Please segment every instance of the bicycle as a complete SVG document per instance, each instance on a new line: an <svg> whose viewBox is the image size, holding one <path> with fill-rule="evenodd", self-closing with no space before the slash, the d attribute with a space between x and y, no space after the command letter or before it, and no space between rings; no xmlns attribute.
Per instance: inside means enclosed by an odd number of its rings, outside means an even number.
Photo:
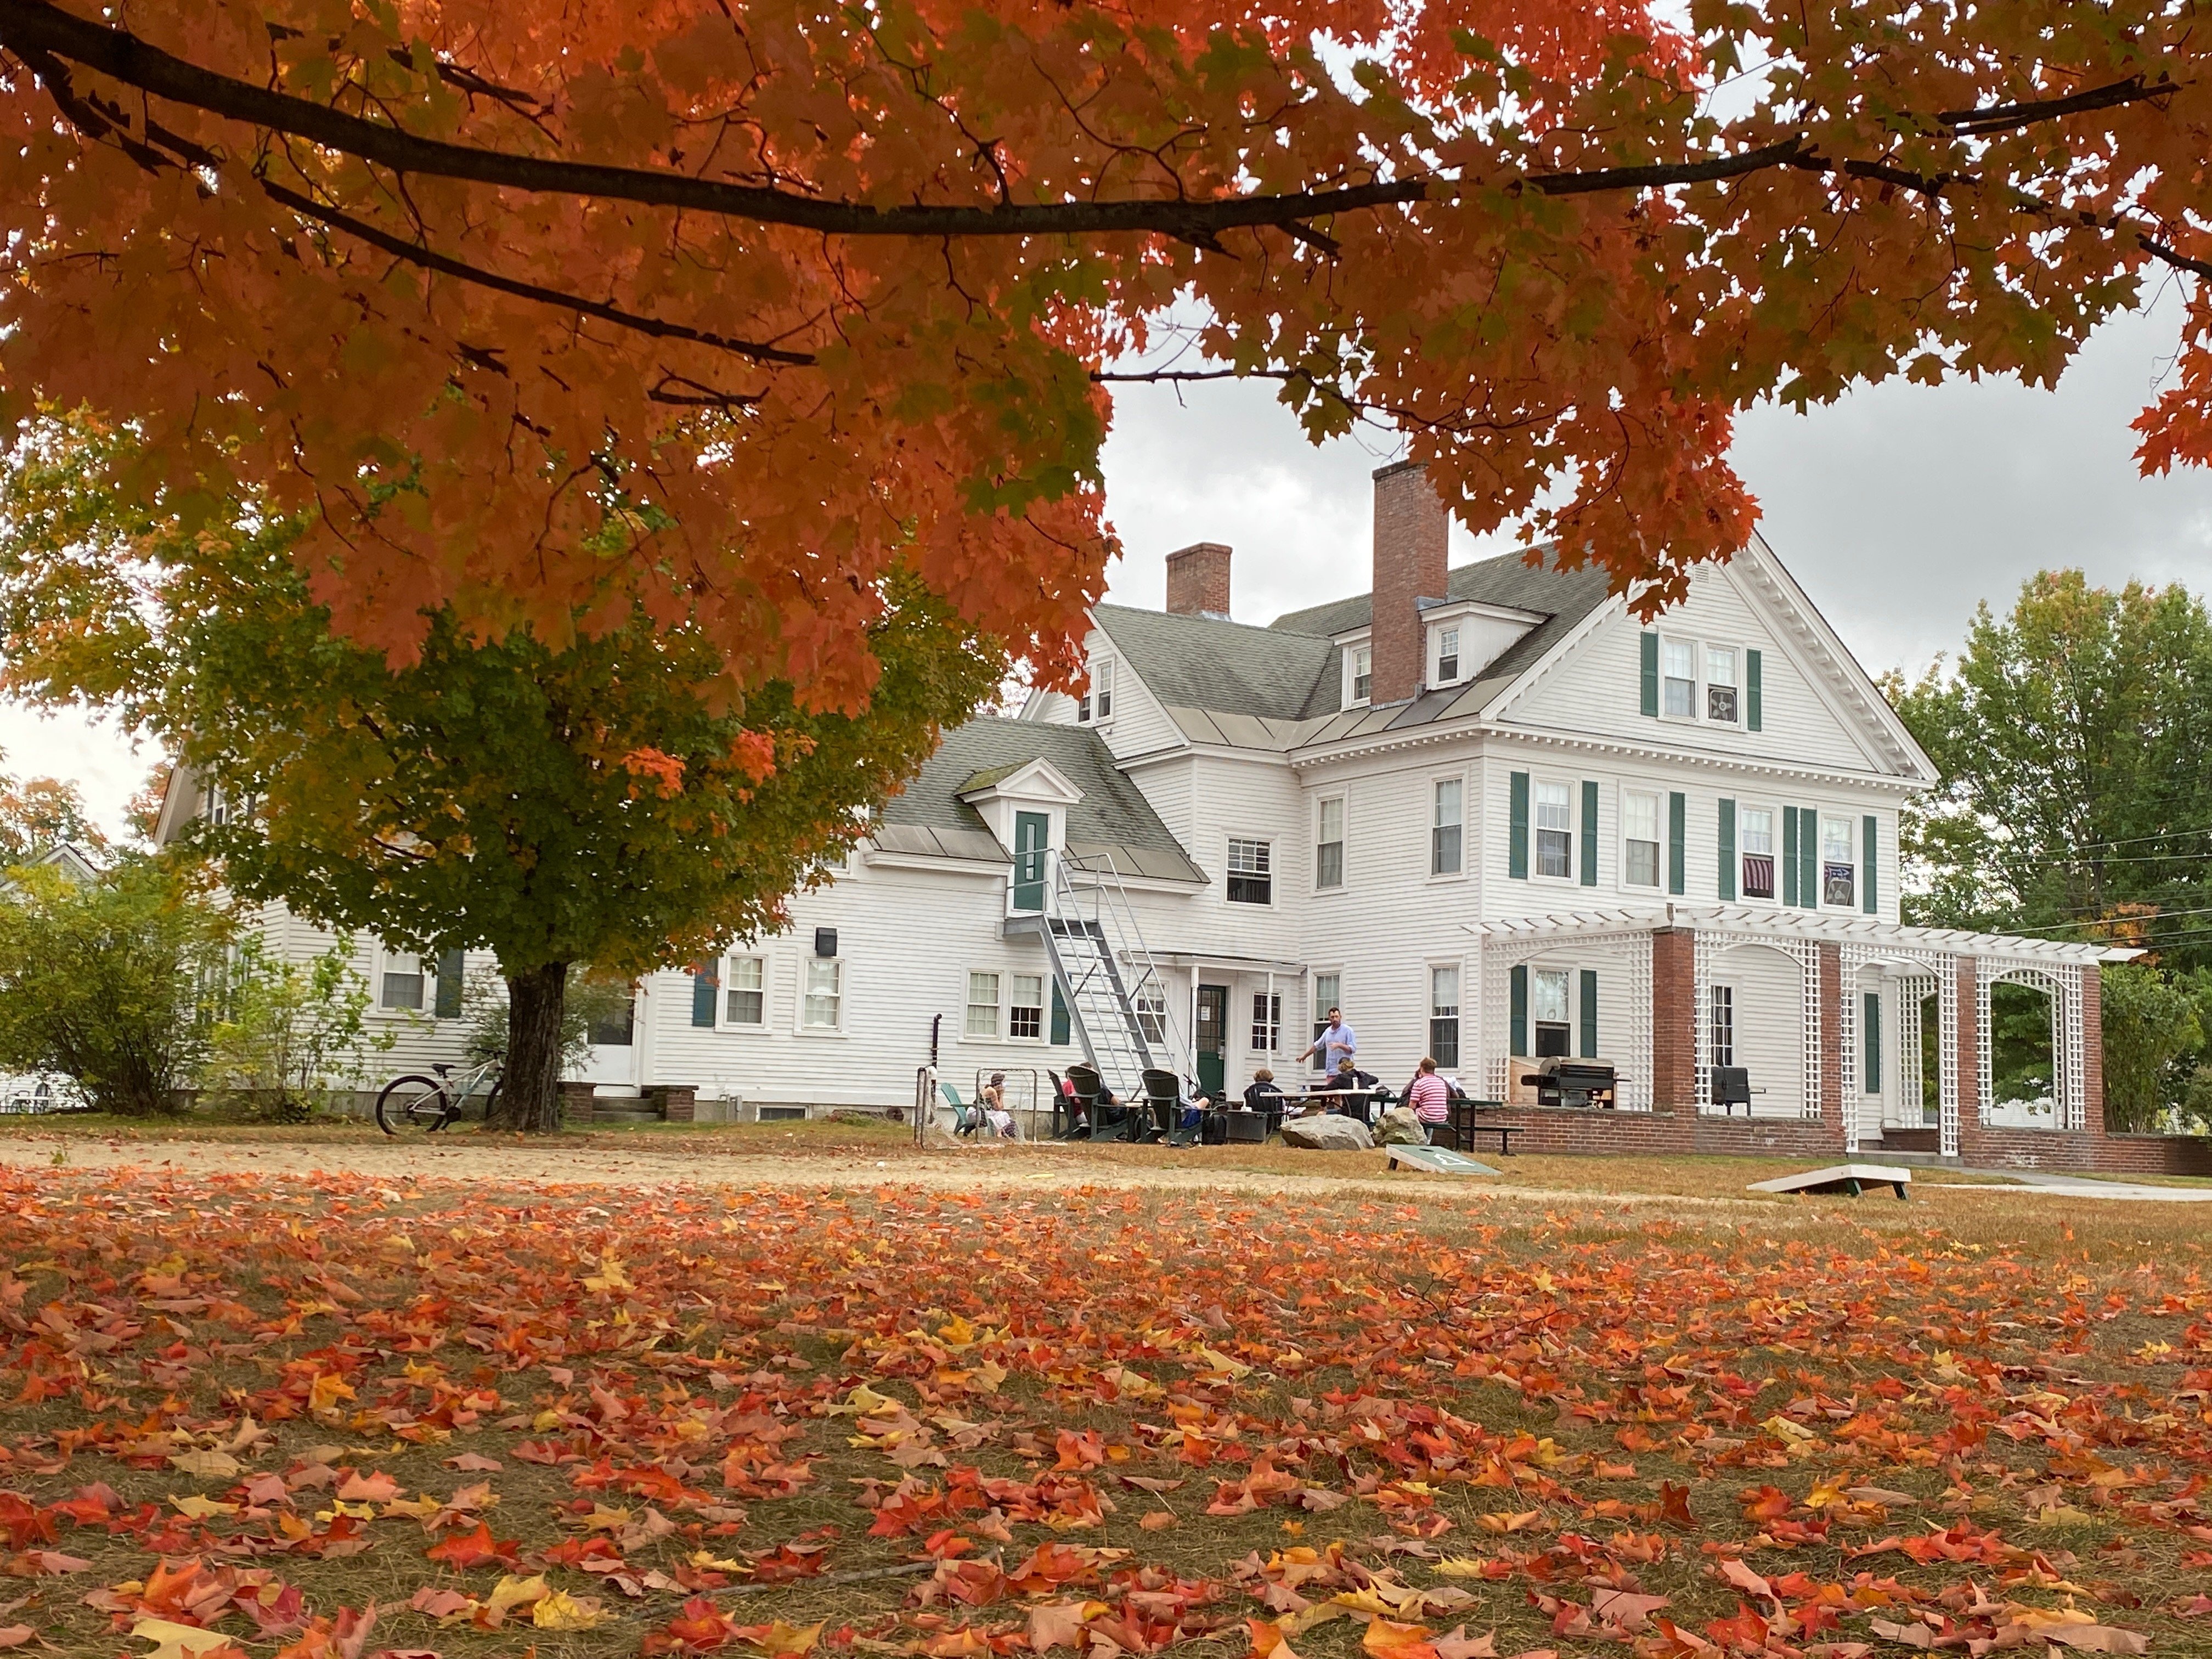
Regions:
<svg viewBox="0 0 2212 1659"><path fill-rule="evenodd" d="M489 1077L485 1106L487 1118L493 1114L503 1080L503 1062L494 1059L476 1066L458 1079L452 1079L453 1065L436 1062L430 1070L437 1075L404 1074L386 1085L375 1105L375 1120L386 1135L397 1135L401 1127L421 1127L427 1133L437 1133L460 1116L464 1104Z"/></svg>

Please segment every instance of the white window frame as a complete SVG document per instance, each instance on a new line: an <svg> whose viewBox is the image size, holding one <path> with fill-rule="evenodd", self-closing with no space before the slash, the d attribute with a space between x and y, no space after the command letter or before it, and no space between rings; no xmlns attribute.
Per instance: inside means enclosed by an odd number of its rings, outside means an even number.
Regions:
<svg viewBox="0 0 2212 1659"><path fill-rule="evenodd" d="M1433 775L1429 778L1428 878L1431 881L1461 881L1466 878L1468 866L1468 789L1465 773ZM1439 870L1440 833L1447 828L1456 831L1454 845L1454 867L1449 870ZM1455 818L1449 825L1440 822L1442 796L1447 785L1456 789Z"/></svg>
<svg viewBox="0 0 2212 1659"><path fill-rule="evenodd" d="M849 989L844 976L845 960L842 957L826 957L809 954L801 960L795 1018L797 1035L811 1037L842 1036L845 1034ZM825 963L835 971L836 1019L833 1025L813 1024L808 1020L809 1000L816 994L810 988L815 971Z"/></svg>
<svg viewBox="0 0 2212 1659"><path fill-rule="evenodd" d="M1783 888L1783 837L1781 827L1782 807L1759 800L1738 800L1735 823L1736 894L1738 902L1781 905ZM1771 893L1755 896L1748 894L1744 878L1744 858L1757 855L1747 851L1747 815L1751 812L1765 813L1768 820L1769 857L1772 868Z"/></svg>
<svg viewBox="0 0 2212 1659"><path fill-rule="evenodd" d="M1044 1046L1049 1032L1050 975L1041 972L1033 974L1016 972L1004 976L1006 1041L1012 1044ZM1034 1008L1037 1018L1035 1034L1023 1036L1015 1030L1015 1022L1021 1010ZM1026 979L1037 981L1037 1000L1033 1004L1018 1001L1016 981Z"/></svg>
<svg viewBox="0 0 2212 1659"><path fill-rule="evenodd" d="M1164 1043L1167 1040L1167 1004L1165 987L1154 980L1135 988L1131 994L1131 1007L1139 1030L1148 1043Z"/></svg>
<svg viewBox="0 0 2212 1659"><path fill-rule="evenodd" d="M1708 987L1708 1006L1706 1011L1708 1052L1711 1066L1735 1066L1736 1041L1733 984L1717 981Z"/></svg>
<svg viewBox="0 0 2212 1659"><path fill-rule="evenodd" d="M1816 854L1815 873L1819 884L1820 908L1857 914L1862 887L1861 856L1858 845L1859 824L1856 816L1815 811ZM1848 900L1832 902L1828 896L1828 872L1831 862L1827 854L1826 830L1831 823L1843 825L1844 859L1836 861L1851 872L1851 896Z"/></svg>
<svg viewBox="0 0 2212 1659"><path fill-rule="evenodd" d="M1661 633L1659 648L1659 714L1662 720L1692 724L1698 720L1698 699L1702 685L1702 658L1705 647L1702 640L1669 633ZM1677 683L1687 684L1686 708L1679 713L1668 707L1668 685ZM1669 673L1669 654L1675 650L1687 652L1690 673L1686 677Z"/></svg>
<svg viewBox="0 0 2212 1659"><path fill-rule="evenodd" d="M719 1029L747 1034L767 1031L770 975L769 960L764 953L752 952L726 953L720 964L717 990ZM744 1022L730 1017L730 998L741 994L752 994L760 996L760 1018L755 1022ZM733 983L733 966L741 962L757 964L761 981L757 988L739 988Z"/></svg>
<svg viewBox="0 0 2212 1659"><path fill-rule="evenodd" d="M1348 816L1348 796L1341 793L1321 797L1316 803L1315 833L1315 891L1340 891L1346 884L1345 855ZM1332 845L1336 848L1336 869L1334 880L1324 880L1323 850ZM1326 839L1328 809L1332 805L1337 808L1337 836L1334 842Z"/></svg>
<svg viewBox="0 0 2212 1659"><path fill-rule="evenodd" d="M1465 677L1462 671L1466 659L1464 649L1464 629L1461 620L1455 620L1434 625L1430 631L1433 644L1431 659L1431 683L1432 686L1442 687L1459 684Z"/></svg>
<svg viewBox="0 0 2212 1659"><path fill-rule="evenodd" d="M961 1041L965 1042L998 1043L1004 1039L1006 975L1002 969L994 968L988 969L969 969L964 972ZM987 1006L991 1010L992 1024L988 1033L974 1030L975 1012ZM988 1004L977 1000L977 980L989 978L991 999Z"/></svg>
<svg viewBox="0 0 2212 1659"><path fill-rule="evenodd" d="M1232 902L1248 908L1273 908L1276 897L1277 873L1273 868L1272 838L1239 836L1228 837L1224 855L1223 898L1224 903ZM1239 878L1261 878L1267 882L1267 897L1264 900L1231 897L1230 889L1231 881ZM1237 849L1241 847L1256 847L1261 849L1266 866L1265 871L1239 871L1236 867Z"/></svg>
<svg viewBox="0 0 2212 1659"><path fill-rule="evenodd" d="M1272 992L1263 988L1251 992L1253 1014L1250 1028L1250 1052L1273 1056L1282 1053L1282 993L1279 988Z"/></svg>
<svg viewBox="0 0 2212 1659"><path fill-rule="evenodd" d="M1623 887L1656 891L1663 886L1666 859L1665 829L1661 792L1654 790L1623 787L1619 797L1620 880ZM1636 879L1632 874L1632 842L1645 841L1644 837L1631 836L1631 801L1650 803L1653 834L1647 843L1654 848L1651 879L1647 882Z"/></svg>
<svg viewBox="0 0 2212 1659"><path fill-rule="evenodd" d="M1532 775L1530 781L1529 842L1529 879L1565 887L1579 884L1577 856L1581 833L1579 794L1581 780ZM1540 791L1546 787L1565 788L1567 796L1568 836L1566 870L1563 876L1545 873L1541 862Z"/></svg>
<svg viewBox="0 0 2212 1659"><path fill-rule="evenodd" d="M1437 1060L1439 1070L1457 1074L1464 1063L1467 1011L1465 1000L1468 978L1463 958L1431 959L1426 965L1426 1015L1422 1026L1424 1054ZM1449 1017L1437 1012L1443 1006L1437 999L1437 975L1443 970L1455 975L1454 1000ZM1449 1060L1436 1054L1436 1027L1447 1018L1454 1026L1454 1054Z"/></svg>
<svg viewBox="0 0 2212 1659"><path fill-rule="evenodd" d="M1566 1055L1574 1054L1577 1022L1577 975L1574 968L1530 964L1528 1036L1531 1047L1530 1058L1540 1057L1541 1045L1537 1039L1538 1025L1564 1025L1566 1032ZM1544 980L1555 976L1563 982L1562 1004L1565 1012L1564 1021L1543 1019L1540 1012L1539 995Z"/></svg>
<svg viewBox="0 0 2212 1659"><path fill-rule="evenodd" d="M1750 647L1731 641L1662 631L1659 636L1659 719L1678 724L1704 725L1728 730L1747 730L1746 679ZM1719 683L1711 678L1711 653L1726 652L1733 658L1735 715L1729 719L1717 718L1711 714L1711 692ZM1689 712L1672 713L1667 707L1668 683L1682 678L1667 673L1669 647L1687 648L1691 658Z"/></svg>
<svg viewBox="0 0 2212 1659"><path fill-rule="evenodd" d="M374 966L374 1012L387 1016L433 1018L435 994L434 956L398 951L380 941L376 943ZM419 981L419 1000L415 1006L391 1005L385 1000L385 979L387 973L398 972L404 978L410 970L395 969L394 964L403 962L413 963L411 973Z"/></svg>
<svg viewBox="0 0 2212 1659"><path fill-rule="evenodd" d="M1744 726L1745 678L1746 652L1744 647L1707 641L1702 645L1699 664L1702 681L1698 704L1700 718L1707 724L1739 729ZM1724 719L1711 713L1712 691L1723 687L1734 693L1734 714ZM1723 651L1731 658L1730 679L1723 683L1711 678L1712 656Z"/></svg>
<svg viewBox="0 0 2212 1659"><path fill-rule="evenodd" d="M1364 707L1371 703L1373 661L1373 643L1370 637L1346 642L1342 648L1343 672L1342 703L1346 708ZM1367 672L1364 677L1358 672L1361 657L1366 659ZM1363 692L1357 688L1362 677L1368 682L1367 690Z"/></svg>
<svg viewBox="0 0 2212 1659"><path fill-rule="evenodd" d="M1100 656L1091 664L1089 696L1091 724L1102 726L1110 724L1114 717L1116 688L1115 661L1111 656Z"/></svg>

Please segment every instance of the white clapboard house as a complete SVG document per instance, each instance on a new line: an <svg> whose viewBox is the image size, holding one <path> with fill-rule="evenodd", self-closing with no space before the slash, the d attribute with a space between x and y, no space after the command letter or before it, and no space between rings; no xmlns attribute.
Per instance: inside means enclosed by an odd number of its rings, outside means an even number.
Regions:
<svg viewBox="0 0 2212 1659"><path fill-rule="evenodd" d="M1036 694L1018 713L957 728L830 886L794 900L791 930L641 984L629 1027L602 1032L591 1076L605 1094L682 1089L752 1115L909 1103L926 1062L962 1091L1004 1069L1018 1099L1085 1055L1126 1090L1147 1060L1237 1091L1260 1065L1290 1077L1328 1006L1345 1008L1365 1068L1399 1085L1426 1053L1547 1146L1841 1151L1882 1146L2089 1165L2102 1157L2096 947L1899 925L1898 811L1936 773L1859 665L1763 542L1692 574L1687 599L1653 623L1638 620L1599 572L1529 567L1516 553L1448 568L1446 517L1418 467L1377 471L1371 591L1252 625L1230 617L1231 549L1203 543L1170 556L1165 612L1102 605L1094 612L1087 696ZM368 945L360 964L403 1037L391 1069L456 1053L454 968ZM1990 994L2009 980L2049 997L2054 1080L2039 1116L1990 1099ZM1540 1109L1526 1079L1550 1055L1600 1057L1619 1075L1616 1110ZM1725 1116L1711 1087L1717 1067L1742 1067L1753 1097ZM290 947L309 949L313 930L272 915Z"/></svg>

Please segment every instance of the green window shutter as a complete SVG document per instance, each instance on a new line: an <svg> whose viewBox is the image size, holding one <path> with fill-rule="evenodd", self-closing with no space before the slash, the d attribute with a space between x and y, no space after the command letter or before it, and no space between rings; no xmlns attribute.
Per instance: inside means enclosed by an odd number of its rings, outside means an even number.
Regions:
<svg viewBox="0 0 2212 1659"><path fill-rule="evenodd" d="M1072 1039L1070 1014L1057 979L1051 985L1050 1042L1054 1046L1067 1046Z"/></svg>
<svg viewBox="0 0 2212 1659"><path fill-rule="evenodd" d="M454 948L439 952L434 964L435 983L434 1013L437 1018L458 1018L462 1012L465 962L465 951Z"/></svg>
<svg viewBox="0 0 2212 1659"><path fill-rule="evenodd" d="M1805 808L1800 810L1800 830L1799 847L1801 864L1800 879L1801 898L1804 908L1817 909L1820 902L1820 827L1818 809Z"/></svg>
<svg viewBox="0 0 2212 1659"><path fill-rule="evenodd" d="M1794 908L1799 905L1798 885L1799 862L1798 853L1798 815L1796 807L1785 805L1783 809L1784 842L1782 864L1782 904Z"/></svg>
<svg viewBox="0 0 2212 1659"><path fill-rule="evenodd" d="M1670 792L1668 824L1670 842L1668 882L1668 890L1671 895L1682 896L1686 892L1686 796L1681 792Z"/></svg>
<svg viewBox="0 0 2212 1659"><path fill-rule="evenodd" d="M1516 771L1510 774L1509 877L1523 880L1528 876L1530 781L1528 773Z"/></svg>
<svg viewBox="0 0 2212 1659"><path fill-rule="evenodd" d="M1656 632L1645 631L1641 635L1640 713L1644 716L1656 717L1659 711L1659 641Z"/></svg>
<svg viewBox="0 0 2212 1659"><path fill-rule="evenodd" d="M1748 649L1746 653L1745 708L1747 729L1753 732L1762 731L1762 653L1757 649Z"/></svg>
<svg viewBox="0 0 2212 1659"><path fill-rule="evenodd" d="M1723 799L1718 801L1718 825L1717 896L1723 902L1735 901L1736 892L1735 802L1731 799Z"/></svg>
<svg viewBox="0 0 2212 1659"><path fill-rule="evenodd" d="M1580 1024L1580 1055L1584 1058L1595 1058L1598 1053L1597 1038L1597 975L1595 969L1584 969L1580 972L1579 1020Z"/></svg>
<svg viewBox="0 0 2212 1659"><path fill-rule="evenodd" d="M1862 1049L1864 1058L1863 1092L1870 1095L1881 1092L1881 998L1878 992L1863 993Z"/></svg>
<svg viewBox="0 0 2212 1659"><path fill-rule="evenodd" d="M1869 915L1877 914L1879 908L1876 880L1878 854L1878 819L1873 815L1863 815L1862 823L1863 835L1862 869L1860 873L1863 911Z"/></svg>
<svg viewBox="0 0 2212 1659"><path fill-rule="evenodd" d="M1594 781L1584 781L1582 785L1580 884L1589 888L1597 884L1597 851L1599 800L1599 784Z"/></svg>
<svg viewBox="0 0 2212 1659"><path fill-rule="evenodd" d="M690 1024L698 1028L713 1028L716 1024L717 1001L719 988L719 962L712 960L702 960L695 964Z"/></svg>
<svg viewBox="0 0 2212 1659"><path fill-rule="evenodd" d="M1525 964L1514 965L1510 971L1510 1051L1515 1056L1526 1056L1528 1053L1528 969Z"/></svg>

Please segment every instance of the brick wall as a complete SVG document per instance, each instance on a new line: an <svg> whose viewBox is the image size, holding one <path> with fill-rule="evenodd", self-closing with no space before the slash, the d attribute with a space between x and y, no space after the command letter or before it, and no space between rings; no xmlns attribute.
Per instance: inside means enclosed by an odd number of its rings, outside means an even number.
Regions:
<svg viewBox="0 0 2212 1659"><path fill-rule="evenodd" d="M1509 1124L1516 1129L1515 1150L1570 1155L1620 1156L1713 1155L1829 1158L1841 1156L1842 1139L1828 1124L1806 1120L1705 1116L1690 1110L1643 1112L1516 1106L1481 1114L1480 1122Z"/></svg>
<svg viewBox="0 0 2212 1659"><path fill-rule="evenodd" d="M1419 464L1402 461L1374 471L1371 702L1379 705L1413 698L1425 673L1425 635L1415 604L1419 599L1446 596L1449 520L1443 505Z"/></svg>
<svg viewBox="0 0 2212 1659"><path fill-rule="evenodd" d="M1660 929L1652 933L1652 1015L1653 1104L1659 1109L1692 1109L1695 1102L1695 1023L1692 936L1687 929Z"/></svg>
<svg viewBox="0 0 2212 1659"><path fill-rule="evenodd" d="M1820 1022L1820 1077L1822 1120L1836 1129L1838 1146L1848 1106L1843 1074L1841 1035L1841 993L1842 975L1839 945L1823 942L1817 946L1819 980L1817 993Z"/></svg>
<svg viewBox="0 0 2212 1659"><path fill-rule="evenodd" d="M2140 1134L2113 1134L2095 1137L2098 1170L2136 1174L2166 1174L2212 1176L2212 1139L2200 1136L2180 1137Z"/></svg>
<svg viewBox="0 0 2212 1659"><path fill-rule="evenodd" d="M1225 544L1201 541L1167 555L1166 562L1166 611L1172 614L1229 617L1231 609L1231 548Z"/></svg>

